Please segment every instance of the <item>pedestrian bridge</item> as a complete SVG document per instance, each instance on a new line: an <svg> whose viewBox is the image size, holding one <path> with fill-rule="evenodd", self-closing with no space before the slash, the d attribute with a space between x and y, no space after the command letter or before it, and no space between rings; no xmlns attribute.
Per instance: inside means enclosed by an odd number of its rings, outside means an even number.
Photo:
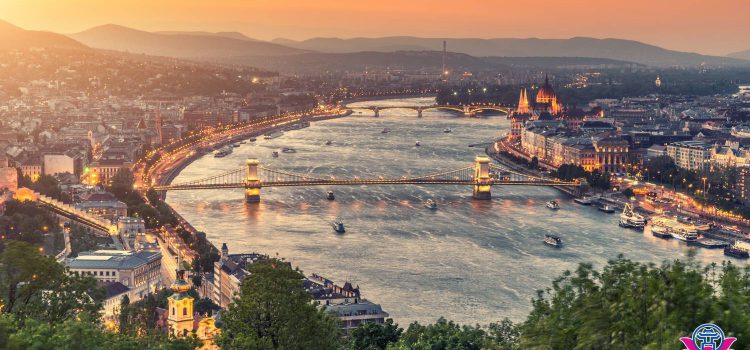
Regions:
<svg viewBox="0 0 750 350"><path fill-rule="evenodd" d="M445 170L418 176L406 176L390 178L382 176L341 178L334 176L325 176L294 173L262 167L257 159L248 159L246 165L241 168L201 179L174 184L152 187L158 191L216 189L224 189L233 188L244 189L247 202L259 202L262 187L322 186L396 185L462 185L473 186L473 197L477 199L491 199L491 186L511 185L522 186L579 186L580 182L568 182L550 178L537 177L511 171L491 163L488 157L476 157L474 163L461 168Z"/></svg>
<svg viewBox="0 0 750 350"><path fill-rule="evenodd" d="M495 111L510 115L514 111L512 107L503 106L494 104L457 105L440 105L436 104L434 105L422 106L418 105L410 106L378 106L346 107L352 109L364 109L373 111L375 117L380 117L380 111L390 109L409 109L417 112L417 117L422 117L424 111L435 110L444 110L453 111L461 113L465 116L471 117L475 117L477 113L484 111Z"/></svg>

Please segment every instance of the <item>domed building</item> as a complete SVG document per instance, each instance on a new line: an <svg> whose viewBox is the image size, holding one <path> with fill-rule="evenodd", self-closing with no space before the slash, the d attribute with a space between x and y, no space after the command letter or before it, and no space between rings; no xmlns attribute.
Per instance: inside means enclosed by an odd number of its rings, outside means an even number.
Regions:
<svg viewBox="0 0 750 350"><path fill-rule="evenodd" d="M562 106L558 103L555 91L549 83L548 77L549 76L545 75L545 84L538 90L536 98L536 108L541 110L546 111L553 115L558 115L562 110Z"/></svg>

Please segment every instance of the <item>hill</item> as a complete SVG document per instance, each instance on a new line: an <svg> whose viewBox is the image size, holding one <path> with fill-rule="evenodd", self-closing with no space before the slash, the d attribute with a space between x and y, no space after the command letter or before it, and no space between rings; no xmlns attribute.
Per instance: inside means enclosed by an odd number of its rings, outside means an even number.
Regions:
<svg viewBox="0 0 750 350"><path fill-rule="evenodd" d="M178 35L192 35L207 36L222 37L236 39L240 40L253 41L257 42L262 40L251 38L239 32L218 32L196 31L156 31L155 34Z"/></svg>
<svg viewBox="0 0 750 350"><path fill-rule="evenodd" d="M210 33L206 34L198 33L154 33L110 24L92 28L69 36L89 46L96 48L153 55L183 58L206 58L227 57L249 55L263 55L276 56L294 54L305 52L305 50L286 47L281 45L267 42L248 40L250 38L237 38L237 34L217 33Z"/></svg>
<svg viewBox="0 0 750 350"><path fill-rule="evenodd" d="M750 60L750 49L748 50L746 50L729 54L729 55L726 56L737 59Z"/></svg>
<svg viewBox="0 0 750 350"><path fill-rule="evenodd" d="M455 39L408 37L385 37L381 38L355 38L349 39L327 38L317 38L300 41L276 38L273 42L300 49L332 53L340 53L364 51L389 52L395 48L403 50L441 50L443 40L447 40L449 51L458 52L476 56L531 57L582 57L603 58L628 61L654 66L697 65L703 63L716 66L721 65L735 66L740 65L750 65L750 61L669 50L652 45L630 40L616 39L600 39L581 37L566 39L539 39L535 38L521 39L510 38L482 39L471 38Z"/></svg>
<svg viewBox="0 0 750 350"><path fill-rule="evenodd" d="M52 48L79 49L87 49L87 47L79 42L60 34L42 31L33 31L24 29L13 25L7 22L0 20L0 50L17 49L23 49L35 47Z"/></svg>

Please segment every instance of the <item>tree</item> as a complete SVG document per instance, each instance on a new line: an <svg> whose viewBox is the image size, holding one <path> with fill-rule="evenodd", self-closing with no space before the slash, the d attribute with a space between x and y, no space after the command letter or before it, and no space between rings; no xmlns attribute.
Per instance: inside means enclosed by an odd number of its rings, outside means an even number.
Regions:
<svg viewBox="0 0 750 350"><path fill-rule="evenodd" d="M151 205L152 205L156 206L161 200L158 193L152 188L149 188L146 193L146 197Z"/></svg>
<svg viewBox="0 0 750 350"><path fill-rule="evenodd" d="M129 169L125 168L120 168L110 180L110 184L108 190L114 194L119 200L126 202L126 197L132 192L134 192L133 187L135 179L132 173Z"/></svg>
<svg viewBox="0 0 750 350"><path fill-rule="evenodd" d="M353 350L385 350L389 344L398 342L404 330L394 323L392 319L387 319L384 324L378 324L369 322L362 324L352 331L350 339L350 343L349 347Z"/></svg>
<svg viewBox="0 0 750 350"><path fill-rule="evenodd" d="M537 169L539 165L539 160L535 155L533 158L532 156L530 163L529 161L528 167L532 169Z"/></svg>
<svg viewBox="0 0 750 350"><path fill-rule="evenodd" d="M90 277L80 277L76 275L67 273L66 269L51 257L44 256L39 253L38 249L24 242L12 241L7 244L5 251L0 256L0 298L4 304L3 311L14 315L20 319L32 316L41 321L50 322L57 322L76 317L81 314L87 314L96 315L101 307L101 302L103 295L102 290L96 287L96 281Z"/></svg>
<svg viewBox="0 0 750 350"><path fill-rule="evenodd" d="M474 327L466 325L462 326L446 319L441 318L434 324L423 326L416 322L411 324L401 337L400 341L395 345L395 349L423 350L444 349L478 350L485 349L498 349L486 336L485 332L478 326Z"/></svg>
<svg viewBox="0 0 750 350"><path fill-rule="evenodd" d="M519 327L511 322L507 317L498 323L492 323L487 327L488 329L489 336L501 350L512 350L519 349L518 344L518 340L520 336L520 332Z"/></svg>
<svg viewBox="0 0 750 350"><path fill-rule="evenodd" d="M244 349L324 350L340 348L340 331L337 322L322 309L311 303L311 297L302 286L303 276L299 270L292 269L288 263L273 259L269 261L253 264L251 268L251 274L246 277L241 286L241 294L222 315L223 327L217 342L223 349Z"/></svg>

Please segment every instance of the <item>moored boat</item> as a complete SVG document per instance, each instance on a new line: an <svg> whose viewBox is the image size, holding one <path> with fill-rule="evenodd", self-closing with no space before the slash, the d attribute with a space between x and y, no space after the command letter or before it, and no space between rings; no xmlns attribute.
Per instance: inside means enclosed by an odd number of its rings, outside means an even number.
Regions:
<svg viewBox="0 0 750 350"><path fill-rule="evenodd" d="M667 239L671 239L672 237L671 233L669 232L668 228L662 226L656 225L652 225L651 227L651 231L652 235L658 238Z"/></svg>
<svg viewBox="0 0 750 350"><path fill-rule="evenodd" d="M724 248L724 255L733 257L741 259L745 259L750 258L750 253L746 243L736 242L731 245Z"/></svg>
<svg viewBox="0 0 750 350"><path fill-rule="evenodd" d="M626 203L622 213L620 214L619 223L620 227L632 228L641 230L645 227L646 221L642 215L636 213L631 203Z"/></svg>
<svg viewBox="0 0 750 350"><path fill-rule="evenodd" d="M586 205L590 205L594 202L593 201L592 197L584 196L580 198L575 198L574 201L575 202L579 204Z"/></svg>
<svg viewBox="0 0 750 350"><path fill-rule="evenodd" d="M615 212L615 208L609 205L606 205L606 204L598 208L598 210L607 213L613 213Z"/></svg>

